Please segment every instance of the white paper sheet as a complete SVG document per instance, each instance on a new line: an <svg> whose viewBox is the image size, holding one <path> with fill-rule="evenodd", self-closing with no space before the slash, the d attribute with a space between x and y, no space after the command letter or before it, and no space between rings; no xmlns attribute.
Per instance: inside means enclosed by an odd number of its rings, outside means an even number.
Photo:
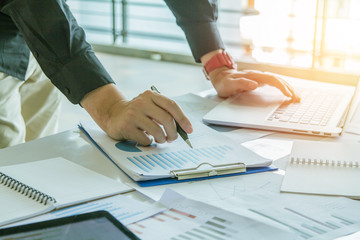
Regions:
<svg viewBox="0 0 360 240"><path fill-rule="evenodd" d="M121 195L117 195L99 200L86 203L71 207L66 208L59 210L46 214L10 225L11 226L19 225L36 222L54 219L57 218L70 216L99 210L103 210L107 211L115 217L119 221L126 225L133 223L157 214L161 212L166 210L166 208L160 204L156 203L143 202L138 200Z"/></svg>
<svg viewBox="0 0 360 240"><path fill-rule="evenodd" d="M290 233L253 220L245 216L236 215L230 212L225 211L219 208L208 205L204 203L188 199L171 190L167 190L159 202L169 208L163 213L132 224L127 227L142 239L221 239L225 240L236 239L275 239L279 240L284 239L288 240L293 239L294 235Z"/></svg>
<svg viewBox="0 0 360 240"><path fill-rule="evenodd" d="M251 150L259 155L272 160L274 161L290 154L293 142L294 141L286 140L271 139L265 138L262 138L254 140L245 142L241 145Z"/></svg>
<svg viewBox="0 0 360 240"><path fill-rule="evenodd" d="M265 223L284 229L290 230L298 235L297 239L330 239L352 233L360 230L360 218L357 216L360 211L360 202L344 198L334 197L314 196L299 194L288 194L280 193L280 188L283 177L283 171L268 172L224 178L169 185L169 187L185 197L204 202L236 214L240 214ZM157 200L166 189L166 186L155 186L143 188L135 187L137 190L150 197ZM339 226L339 229L332 229L323 225L324 223L330 221ZM322 229L318 233L308 229L306 225ZM299 216L300 212L305 216ZM295 228L301 231L294 230Z"/></svg>
<svg viewBox="0 0 360 240"><path fill-rule="evenodd" d="M279 170L275 172L266 172L246 175L242 175L222 178L210 179L198 181L180 183L168 185L163 185L148 187L140 187L135 183L131 183L131 186L139 192L156 201L159 200L166 189L170 188L174 190L185 197L204 202L216 205L219 204L220 207L227 204L222 204L222 202L232 197L242 196L246 192L252 192L258 190L263 190L265 195L268 192L279 192L280 186L282 180L282 176L278 174Z"/></svg>

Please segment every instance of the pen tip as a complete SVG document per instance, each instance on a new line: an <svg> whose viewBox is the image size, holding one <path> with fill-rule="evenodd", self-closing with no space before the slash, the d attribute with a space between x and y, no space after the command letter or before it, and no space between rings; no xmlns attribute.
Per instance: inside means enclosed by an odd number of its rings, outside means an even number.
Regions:
<svg viewBox="0 0 360 240"><path fill-rule="evenodd" d="M189 147L193 149L193 147L190 142L188 138L186 141L186 142L189 146Z"/></svg>

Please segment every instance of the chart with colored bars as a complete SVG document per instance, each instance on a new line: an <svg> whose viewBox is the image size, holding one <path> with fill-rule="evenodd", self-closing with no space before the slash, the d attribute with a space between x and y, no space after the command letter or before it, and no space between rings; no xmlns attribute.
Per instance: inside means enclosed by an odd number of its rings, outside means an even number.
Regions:
<svg viewBox="0 0 360 240"><path fill-rule="evenodd" d="M223 240L232 239L239 234L239 230L230 226L233 224L231 221L215 216L201 224L196 223L194 219L199 217L176 209L171 208L165 212L159 214L150 218L137 223L134 223L128 226L129 229L142 239L163 239L165 235L168 239L175 240L186 239L190 240L193 239L214 239ZM164 225L163 231L158 232L159 236L155 235L153 229L160 225ZM172 227L168 228L168 226L175 226L175 228Z"/></svg>
<svg viewBox="0 0 360 240"><path fill-rule="evenodd" d="M221 240L225 238L227 238L232 239L235 234L235 237L238 233L238 231L230 226L232 222L226 220L218 217L213 217L211 220L207 221L203 224L190 230L185 232L182 234L180 234L176 237L171 238L171 240L190 239L208 239L208 238Z"/></svg>
<svg viewBox="0 0 360 240"><path fill-rule="evenodd" d="M203 162L206 162L219 164L227 158L227 154L233 151L232 147L228 145L221 145L217 146L205 147L193 149L159 153L149 154L141 154L134 156L130 156L126 158L135 167L140 171L147 173L153 172L157 170L163 171L166 170L180 169L199 166L198 165Z"/></svg>
<svg viewBox="0 0 360 240"><path fill-rule="evenodd" d="M169 240L190 240L197 239L230 240L239 239L239 235L243 239L264 239L264 236L279 240L288 240L294 234L269 225L243 215L238 215L205 203L186 198L170 189L166 189L159 202L169 208L163 212L146 219L126 226L142 240L150 240L155 239L160 240L164 239Z"/></svg>

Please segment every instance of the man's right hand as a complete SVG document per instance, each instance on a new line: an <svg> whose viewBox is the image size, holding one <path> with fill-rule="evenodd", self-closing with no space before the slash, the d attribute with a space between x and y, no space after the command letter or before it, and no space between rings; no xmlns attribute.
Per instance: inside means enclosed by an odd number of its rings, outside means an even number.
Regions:
<svg viewBox="0 0 360 240"><path fill-rule="evenodd" d="M88 112L98 125L112 138L118 140L133 140L142 145L150 145L153 139L158 143L171 142L175 140L178 136L174 120L176 120L179 124L187 133L191 133L193 130L190 122L181 109L174 101L164 96L148 90L128 102L124 98L113 84L108 84L92 91L82 99L81 104Z"/></svg>

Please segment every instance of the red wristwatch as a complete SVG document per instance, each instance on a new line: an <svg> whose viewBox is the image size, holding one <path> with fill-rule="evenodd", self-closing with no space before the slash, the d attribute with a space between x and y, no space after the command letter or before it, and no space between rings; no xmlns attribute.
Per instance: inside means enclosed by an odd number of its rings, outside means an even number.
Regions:
<svg viewBox="0 0 360 240"><path fill-rule="evenodd" d="M217 68L225 66L229 68L230 69L237 69L237 65L231 56L225 51L221 51L215 55L209 60L208 60L204 66L203 71L207 79L210 80L209 75L211 72Z"/></svg>

